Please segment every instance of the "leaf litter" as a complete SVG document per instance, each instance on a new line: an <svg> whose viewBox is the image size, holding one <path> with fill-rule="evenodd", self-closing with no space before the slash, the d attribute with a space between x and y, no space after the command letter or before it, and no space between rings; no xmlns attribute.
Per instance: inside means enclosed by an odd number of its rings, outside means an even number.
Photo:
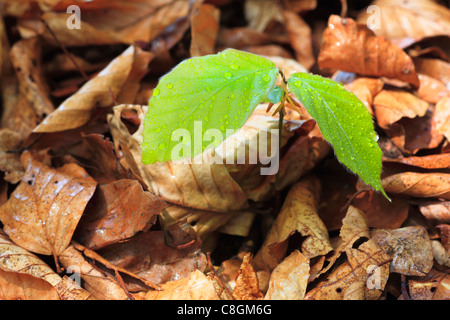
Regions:
<svg viewBox="0 0 450 320"><path fill-rule="evenodd" d="M2 8L0 57L2 101L0 168L0 299L97 300L219 299L258 300L351 300L449 300L450 240L449 101L450 94L449 7L430 0L413 0L393 6L390 1L373 1L380 9L380 28L367 28L374 20L366 5L334 1L330 8L314 1L245 1L217 0L111 1L77 2L82 13L81 30L67 28L67 0L20 2L5 0ZM220 52L228 47L268 57L287 77L298 72L312 72L339 81L362 101L374 120L383 156L382 184L391 202L344 169L338 162L311 116L295 97L288 102L281 133L281 152L278 175L260 176L261 164L201 164L172 161L143 165L141 149L144 116L158 79L186 58ZM278 116L268 112L268 103L262 103L230 141L258 140L262 133L278 127ZM237 147L221 147L214 150L224 157L233 155ZM216 155L210 150L198 155L207 159Z"/></svg>

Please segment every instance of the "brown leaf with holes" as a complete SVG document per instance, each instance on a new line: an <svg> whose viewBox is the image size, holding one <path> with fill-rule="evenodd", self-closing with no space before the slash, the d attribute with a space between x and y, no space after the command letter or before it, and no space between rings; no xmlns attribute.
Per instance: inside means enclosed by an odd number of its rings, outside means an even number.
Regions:
<svg viewBox="0 0 450 320"><path fill-rule="evenodd" d="M52 254L56 257L61 254L68 245L72 237L74 231L87 203L92 196L97 184L86 172L83 168L73 163L67 164L60 168L51 168L37 159L29 152L24 152L21 157L21 162L26 170L21 182L4 205L0 207L0 218L4 226L4 230L14 242L33 252L48 255Z"/></svg>
<svg viewBox="0 0 450 320"><path fill-rule="evenodd" d="M324 255L333 250L329 240L329 236L326 228L324 224L317 214L317 198L320 191L320 184L316 177L311 176L307 176L294 185L290 190L284 203L282 208L265 239L265 241L255 257L255 264L258 269L266 269L273 270L283 259L287 249L289 238L297 232L306 238L301 245L301 252L310 259L317 256Z"/></svg>
<svg viewBox="0 0 450 320"><path fill-rule="evenodd" d="M410 296L414 300L450 300L450 290L447 289L450 285L450 276L448 273L439 271L433 268L426 276L420 277L414 277L408 278L408 287Z"/></svg>
<svg viewBox="0 0 450 320"><path fill-rule="evenodd" d="M323 69L327 68L343 70L349 72L353 72L363 76L385 77L399 80L410 83L415 87L419 87L420 83L412 59L400 48L380 36L375 36L373 32L364 25L359 25L353 20L349 18L343 19L335 15L331 15L328 21L328 27L324 32L323 41L318 60L319 67Z"/></svg>
<svg viewBox="0 0 450 320"><path fill-rule="evenodd" d="M384 251L388 255L393 259L391 266L391 272L400 273L404 275L409 275L424 276L430 271L433 265L433 253L430 240L427 232L423 226L416 226L414 227L406 227L392 230L382 229L377 229L372 232L372 238Z"/></svg>

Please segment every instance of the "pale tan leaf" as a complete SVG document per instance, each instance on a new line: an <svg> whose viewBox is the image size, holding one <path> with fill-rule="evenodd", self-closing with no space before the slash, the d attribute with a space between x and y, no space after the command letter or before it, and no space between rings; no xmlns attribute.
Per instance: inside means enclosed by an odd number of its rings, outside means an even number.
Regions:
<svg viewBox="0 0 450 320"><path fill-rule="evenodd" d="M408 38L419 39L430 36L450 34L450 11L449 9L433 0L414 0L395 2L387 0L377 0L370 3L373 5L372 10L362 10L358 17L358 22L365 24L367 23L374 26L373 30L376 34L384 37L388 39Z"/></svg>
<svg viewBox="0 0 450 320"><path fill-rule="evenodd" d="M432 221L437 221L441 223L450 223L450 201L442 201L440 202L433 202L422 204L419 207L420 212L428 219Z"/></svg>
<svg viewBox="0 0 450 320"><path fill-rule="evenodd" d="M282 261L273 271L271 275L268 289L264 298L267 300L302 300L305 295L310 273L309 259L297 250L294 250L291 254Z"/></svg>
<svg viewBox="0 0 450 320"><path fill-rule="evenodd" d="M437 130L445 136L448 141L450 141L450 97L445 97L438 101L435 107L435 112L433 120L436 125Z"/></svg>
<svg viewBox="0 0 450 320"><path fill-rule="evenodd" d="M59 296L55 288L49 283L43 280L24 273L15 272L11 272L0 270L0 300L59 300Z"/></svg>
<svg viewBox="0 0 450 320"><path fill-rule="evenodd" d="M188 277L178 280L167 282L161 286L162 290L160 291L148 291L145 297L146 300L219 300L219 297L216 291L213 281L200 271L196 270L191 273Z"/></svg>
<svg viewBox="0 0 450 320"><path fill-rule="evenodd" d="M391 230L381 229L377 229L372 232L372 238L384 251L388 255L393 259L391 266L391 272L395 272L407 275L425 276L430 271L433 265L433 253L430 240L427 232L425 228L421 226L415 226Z"/></svg>

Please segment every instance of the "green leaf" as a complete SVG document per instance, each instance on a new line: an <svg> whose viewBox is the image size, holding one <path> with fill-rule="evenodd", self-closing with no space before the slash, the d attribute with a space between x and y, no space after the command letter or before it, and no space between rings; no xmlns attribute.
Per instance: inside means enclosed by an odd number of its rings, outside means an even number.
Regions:
<svg viewBox="0 0 450 320"><path fill-rule="evenodd" d="M344 89L343 85L321 76L304 73L294 73L288 81L288 89L294 93L317 123L323 136L333 147L338 160L353 172L359 175L364 182L380 192L389 199L382 187L380 178L382 166L382 152L377 143L378 137L374 129L372 116L361 101L352 93Z"/></svg>
<svg viewBox="0 0 450 320"><path fill-rule="evenodd" d="M186 157L193 157L206 149L217 145L236 130L241 128L259 103L265 100L274 86L279 73L278 68L268 59L249 53L232 49L227 49L221 53L188 59L180 63L170 72L161 78L149 102L149 107L144 120L144 125L142 149L142 158L144 163L153 163L180 159ZM203 135L208 129L216 129L210 132L209 138L202 139ZM182 139L176 135L184 135ZM183 142L180 148L180 138Z"/></svg>
<svg viewBox="0 0 450 320"><path fill-rule="evenodd" d="M272 90L269 93L267 99L268 97L269 102L273 103L274 104L278 103L281 101L283 93L282 89L278 86L274 86Z"/></svg>

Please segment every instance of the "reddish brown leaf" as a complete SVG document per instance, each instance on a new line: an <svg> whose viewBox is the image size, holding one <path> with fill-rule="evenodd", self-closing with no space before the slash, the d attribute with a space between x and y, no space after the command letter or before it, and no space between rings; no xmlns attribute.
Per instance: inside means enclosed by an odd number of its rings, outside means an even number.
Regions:
<svg viewBox="0 0 450 320"><path fill-rule="evenodd" d="M259 287L259 283L257 275L252 265L252 257L251 253L247 253L244 257L240 268L238 272L236 280L236 284L233 290L233 294L235 299L242 300L258 300L264 297Z"/></svg>
<svg viewBox="0 0 450 320"><path fill-rule="evenodd" d="M450 300L450 290L448 289L450 285L450 275L447 273L441 272L433 268L426 276L422 277L416 277L408 278L409 294L413 300Z"/></svg>
<svg viewBox="0 0 450 320"><path fill-rule="evenodd" d="M416 73L412 59L400 48L381 37L377 36L364 25L357 25L354 20L349 18L341 19L339 16L331 15L328 22L328 26L324 33L323 41L320 53L318 59L319 68L331 68L355 73L366 76L384 77L396 79L410 83L416 87L420 85L418 77Z"/></svg>
<svg viewBox="0 0 450 320"><path fill-rule="evenodd" d="M201 56L214 53L215 45L219 27L220 10L209 4L202 4L193 10L191 14L191 33L192 37L190 51L191 56Z"/></svg>

